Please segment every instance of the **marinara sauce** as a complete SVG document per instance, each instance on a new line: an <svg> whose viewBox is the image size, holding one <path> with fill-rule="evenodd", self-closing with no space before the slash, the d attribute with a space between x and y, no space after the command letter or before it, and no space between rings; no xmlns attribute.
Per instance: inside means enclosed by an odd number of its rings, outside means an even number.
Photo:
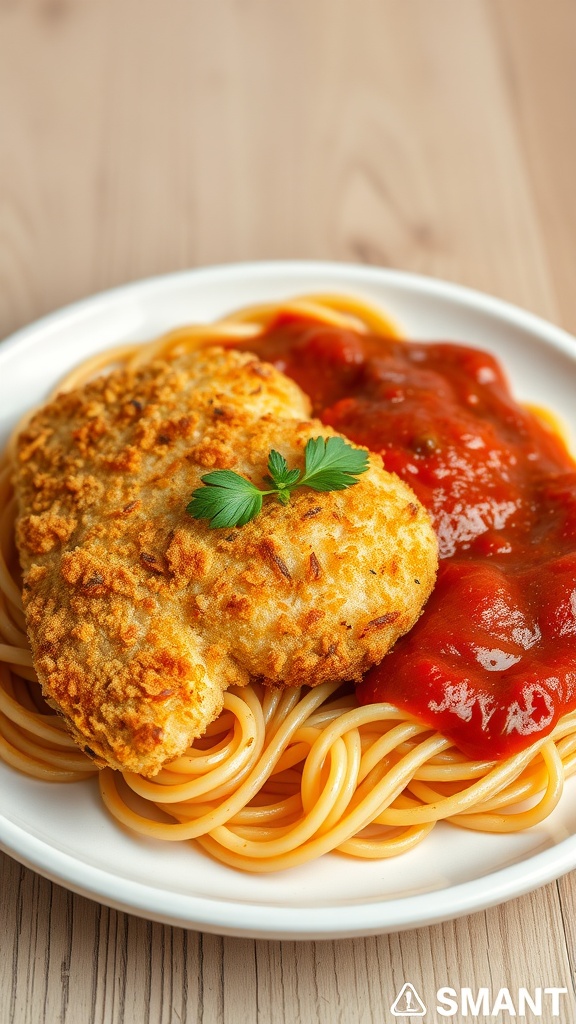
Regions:
<svg viewBox="0 0 576 1024"><path fill-rule="evenodd" d="M463 345L386 340L281 313L256 346L258 354L292 377L312 399L315 415L354 441L381 455L385 466L408 482L430 513L438 536L440 563L437 585L416 625L356 689L360 703L386 701L401 707L453 740L467 756L477 759L504 759L550 732L561 715L576 707L576 467L561 439L546 423L514 400L500 365L490 354Z"/></svg>

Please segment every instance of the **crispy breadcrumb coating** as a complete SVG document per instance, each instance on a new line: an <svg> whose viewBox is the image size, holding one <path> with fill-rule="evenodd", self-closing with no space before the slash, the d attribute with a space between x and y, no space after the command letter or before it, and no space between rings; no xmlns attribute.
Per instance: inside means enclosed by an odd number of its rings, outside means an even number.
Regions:
<svg viewBox="0 0 576 1024"><path fill-rule="evenodd" d="M17 527L27 625L37 673L48 701L62 714L76 740L99 764L151 775L184 750L220 712L225 688L255 680L274 685L315 685L330 679L358 680L415 621L432 588L437 565L436 540L427 514L407 485L383 470L380 457L370 455L370 468L349 490L321 493L298 489L287 507L268 498L260 515L242 528L214 530L187 515L185 507L204 472L230 467L261 486L270 449L275 447L293 467L303 467L306 440L335 433L309 416L309 400L291 380L250 354L211 348L169 360L157 360L137 372L117 371L60 396L36 414L18 439L15 479L20 511Z"/></svg>

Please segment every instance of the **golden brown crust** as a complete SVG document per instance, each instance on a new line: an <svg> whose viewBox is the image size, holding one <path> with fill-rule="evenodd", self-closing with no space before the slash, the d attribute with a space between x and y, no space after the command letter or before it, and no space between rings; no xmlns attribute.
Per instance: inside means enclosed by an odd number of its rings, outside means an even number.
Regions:
<svg viewBox="0 0 576 1024"><path fill-rule="evenodd" d="M302 466L306 440L334 432L308 417L308 401L298 387L270 366L245 353L208 349L151 365L136 373L117 372L59 397L35 416L19 438L16 480L20 508L17 535L23 569L25 606L35 665L47 697L65 717L76 740L102 763L151 775L188 745L220 711L224 689L255 679L274 684L317 684L328 679L359 679L415 621L433 585L436 568L436 542L426 513L407 486L384 470L375 455L356 487L323 495L302 488L287 507L270 500L256 519L240 529L213 530L185 514L186 502L207 469L231 468L261 484L271 446L282 452L291 466Z"/></svg>

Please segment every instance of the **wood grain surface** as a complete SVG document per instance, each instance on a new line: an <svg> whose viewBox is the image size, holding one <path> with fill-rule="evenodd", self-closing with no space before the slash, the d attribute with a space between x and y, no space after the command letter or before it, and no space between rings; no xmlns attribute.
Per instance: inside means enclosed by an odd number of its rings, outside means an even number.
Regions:
<svg viewBox="0 0 576 1024"><path fill-rule="evenodd" d="M576 5L573 0L172 0L0 0L0 337L69 301L125 281L185 267L257 258L331 258L409 269L457 281L503 296L576 332ZM221 938L147 923L68 893L1 856L0 1024L268 1024L386 1024L394 994L408 980L431 1005L438 987L567 987L560 1019L548 1011L538 1021L576 1020L576 874L504 906L440 926L371 939L316 943L271 942Z"/></svg>

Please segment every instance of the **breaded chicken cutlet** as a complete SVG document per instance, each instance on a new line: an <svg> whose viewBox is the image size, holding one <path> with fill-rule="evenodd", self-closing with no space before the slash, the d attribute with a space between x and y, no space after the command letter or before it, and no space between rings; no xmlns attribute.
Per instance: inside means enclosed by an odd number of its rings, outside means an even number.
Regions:
<svg viewBox="0 0 576 1024"><path fill-rule="evenodd" d="M186 514L186 503L206 472L229 468L261 485L271 447L279 451L291 466L302 467L306 441L335 432L309 417L309 401L294 382L251 354L209 347L171 360L156 360L137 372L117 371L61 396L36 413L17 441L15 482L19 505L17 537L23 573L24 606L35 667L48 702L61 713L77 743L99 764L151 776L185 749L220 712L225 688L255 680L274 685L315 685L328 680L358 680L415 621L432 588L437 565L436 540L427 514L407 485L383 470L380 457L370 456L370 468L347 490L318 493L302 487L287 506L269 499L258 516L243 527L216 530Z"/></svg>

